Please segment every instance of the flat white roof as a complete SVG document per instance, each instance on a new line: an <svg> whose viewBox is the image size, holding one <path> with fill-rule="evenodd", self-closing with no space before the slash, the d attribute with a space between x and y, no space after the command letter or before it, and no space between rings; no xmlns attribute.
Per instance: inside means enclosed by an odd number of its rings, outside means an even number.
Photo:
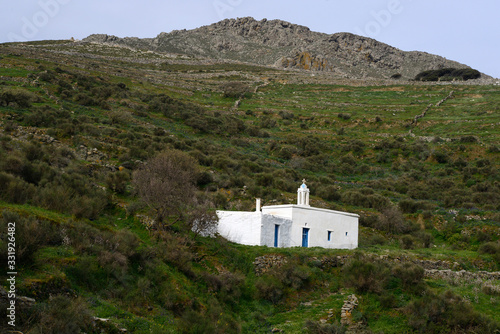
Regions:
<svg viewBox="0 0 500 334"><path fill-rule="evenodd" d="M263 206L261 210L268 209L287 209L291 208L304 210L319 211L324 212L341 215L359 218L360 216L357 214L351 213L332 210L326 209L307 206L291 204L286 205Z"/></svg>

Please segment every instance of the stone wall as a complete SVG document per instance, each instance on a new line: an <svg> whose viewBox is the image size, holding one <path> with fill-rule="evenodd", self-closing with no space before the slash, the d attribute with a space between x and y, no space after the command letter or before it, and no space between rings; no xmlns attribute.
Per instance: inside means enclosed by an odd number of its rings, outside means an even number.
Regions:
<svg viewBox="0 0 500 334"><path fill-rule="evenodd" d="M257 257L253 263L255 267L255 272L257 276L260 276L268 271L273 268L278 268L286 264L287 260L284 256L280 255L263 255L265 256Z"/></svg>

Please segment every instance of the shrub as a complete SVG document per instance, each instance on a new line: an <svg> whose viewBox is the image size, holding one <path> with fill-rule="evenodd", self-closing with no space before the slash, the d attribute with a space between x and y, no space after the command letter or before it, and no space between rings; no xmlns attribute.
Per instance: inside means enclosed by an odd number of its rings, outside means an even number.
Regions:
<svg viewBox="0 0 500 334"><path fill-rule="evenodd" d="M250 96L250 88L246 83L240 82L230 82L222 85L221 88L224 97L229 98L235 98L246 97Z"/></svg>
<svg viewBox="0 0 500 334"><path fill-rule="evenodd" d="M106 183L108 188L120 194L124 194L126 190L126 185L130 178L128 173L123 171L119 171L117 172L109 173L106 178Z"/></svg>
<svg viewBox="0 0 500 334"><path fill-rule="evenodd" d="M52 297L47 304L43 306L40 316L40 323L29 333L50 334L75 334L89 332L92 321L92 316L86 304L82 298L73 299L59 294L58 296Z"/></svg>
<svg viewBox="0 0 500 334"><path fill-rule="evenodd" d="M463 69L451 68L442 68L444 69L431 70L427 70L420 73L415 77L415 80L420 81L441 81L464 80L477 79L481 77L481 73L476 70L468 68Z"/></svg>
<svg viewBox="0 0 500 334"><path fill-rule="evenodd" d="M8 89L0 91L0 106L8 106L12 104L19 108L27 108L31 107L32 103L40 101L39 97L33 93L29 91L22 89Z"/></svg>
<svg viewBox="0 0 500 334"><path fill-rule="evenodd" d="M99 105L99 101L96 99L83 93L79 93L73 98L74 102L84 106L97 106Z"/></svg>
<svg viewBox="0 0 500 334"><path fill-rule="evenodd" d="M351 260L350 262L343 267L343 277L344 281L347 286L355 288L358 293L363 293L370 292L378 294L383 293L385 285L389 279L391 273L386 264L379 262L373 262L368 259L359 258Z"/></svg>
<svg viewBox="0 0 500 334"><path fill-rule="evenodd" d="M263 117L261 121L261 128L269 129L273 128L277 126L277 123L275 119L268 116L264 117Z"/></svg>
<svg viewBox="0 0 500 334"><path fill-rule="evenodd" d="M347 328L342 325L337 323L333 324L327 324L329 323L324 324L315 321L307 320L305 324L306 333L313 334L343 334L347 332Z"/></svg>
<svg viewBox="0 0 500 334"><path fill-rule="evenodd" d="M30 201L33 197L36 192L36 188L34 185L30 184L19 178L3 172L0 172L0 199L7 202L18 204L24 204Z"/></svg>
<svg viewBox="0 0 500 334"><path fill-rule="evenodd" d="M307 285L311 276L310 268L299 264L295 262L291 262L275 270L273 274L283 285L290 288L295 291L302 288Z"/></svg>
<svg viewBox="0 0 500 334"><path fill-rule="evenodd" d="M236 334L241 332L241 326L236 319L235 319L228 313L224 312L218 301L213 298L207 302L211 306L202 311L198 311L199 307L193 307L185 312L184 313L179 321L181 333L204 334L220 334L218 333Z"/></svg>
<svg viewBox="0 0 500 334"><path fill-rule="evenodd" d="M429 248L432 246L434 239L433 235L430 233L422 231L418 231L413 235L417 238L422 242L422 246L425 248Z"/></svg>
<svg viewBox="0 0 500 334"><path fill-rule="evenodd" d="M410 224L410 223L406 221L400 210L395 206L390 206L382 210L382 214L379 219L378 226L375 228L395 234L399 234L411 232L415 227Z"/></svg>
<svg viewBox="0 0 500 334"><path fill-rule="evenodd" d="M460 142L463 143L474 143L478 142L478 140L476 136L468 135L470 136L464 136L460 137Z"/></svg>
<svg viewBox="0 0 500 334"><path fill-rule="evenodd" d="M484 243L479 247L478 252L481 254L490 254L494 255L496 254L500 254L500 243L498 242L486 242L488 243Z"/></svg>
<svg viewBox="0 0 500 334"><path fill-rule="evenodd" d="M418 205L416 201L409 199L402 199L398 204L398 205L402 212L407 213L415 213L418 209Z"/></svg>
<svg viewBox="0 0 500 334"><path fill-rule="evenodd" d="M413 249L414 247L414 238L409 235L404 235L401 239L401 245L403 249Z"/></svg>
<svg viewBox="0 0 500 334"><path fill-rule="evenodd" d="M420 332L431 333L441 333L445 332L450 333L469 333L473 332L478 333L494 333L500 328L499 324L491 321L477 312L467 303L460 297L451 292L450 290L440 295L436 295L432 293L427 293L421 298L410 303L406 308L407 311L410 316L409 325Z"/></svg>
<svg viewBox="0 0 500 334"><path fill-rule="evenodd" d="M284 288L282 283L274 277L268 275L264 275L257 280L255 284L256 289L258 298L267 300L275 304L279 303L284 296Z"/></svg>
<svg viewBox="0 0 500 334"><path fill-rule="evenodd" d="M438 163L442 164L447 163L449 158L447 153L443 151L437 151L433 153L433 157Z"/></svg>
<svg viewBox="0 0 500 334"><path fill-rule="evenodd" d="M351 118L351 114L348 114L340 113L336 116L339 118L345 120L349 120Z"/></svg>
<svg viewBox="0 0 500 334"><path fill-rule="evenodd" d="M423 282L425 271L421 266L410 263L406 263L402 264L395 265L392 269L392 274L396 277L400 279L402 283L405 288L417 288L419 284Z"/></svg>
<svg viewBox="0 0 500 334"><path fill-rule="evenodd" d="M324 200L333 201L338 201L341 199L341 195L338 192L335 186L331 185L322 185L317 188L317 190L316 195L324 199Z"/></svg>
<svg viewBox="0 0 500 334"><path fill-rule="evenodd" d="M106 273L108 277L112 275L117 279L121 279L124 276L128 269L128 258L119 252L115 251L111 252L107 251L102 251L97 260L99 264Z"/></svg>
<svg viewBox="0 0 500 334"><path fill-rule="evenodd" d="M342 150L346 152L353 151L351 152L359 153L363 152L365 148L366 144L363 142L359 140L355 139L356 140L349 140L347 144L342 147Z"/></svg>
<svg viewBox="0 0 500 334"><path fill-rule="evenodd" d="M429 210L434 208L435 204L425 201L415 201L411 199L403 199L398 203L398 207L400 208L402 212L407 213L415 213L420 210Z"/></svg>
<svg viewBox="0 0 500 334"><path fill-rule="evenodd" d="M382 235L378 234L371 235L369 236L365 236L361 233L359 244L363 246L383 245L387 243L387 241Z"/></svg>
<svg viewBox="0 0 500 334"><path fill-rule="evenodd" d="M15 223L16 231L16 255L19 263L31 263L33 259L33 256L37 250L46 245L56 245L61 243L61 238L56 227L52 226L49 222L36 220L34 217L22 217L18 214L7 210L2 212L2 223L0 227L1 240L7 237L7 229L8 223ZM2 256L6 256L7 252L2 252Z"/></svg>
<svg viewBox="0 0 500 334"><path fill-rule="evenodd" d="M371 194L367 195L363 194L358 191L348 191L342 194L341 198L343 202L352 205L370 208L374 208L378 210L384 210L391 206L390 200L383 196L376 194Z"/></svg>
<svg viewBox="0 0 500 334"><path fill-rule="evenodd" d="M94 257L88 256L82 256L77 263L72 266L69 266L65 271L66 273L74 282L78 282L78 286L82 286L92 291L97 292L107 288L109 282L108 275L109 272L100 266L98 261ZM74 240L77 238L71 238L76 242L80 243L84 242L89 243L89 240L81 241L83 240ZM80 247L85 245L76 245ZM81 239L81 234L79 236Z"/></svg>
<svg viewBox="0 0 500 334"><path fill-rule="evenodd" d="M210 289L215 292L218 298L225 303L229 303L233 305L237 305L242 294L243 286L245 279L243 275L236 273L226 272L219 275L211 275L207 273L204 273L203 277L207 284Z"/></svg>

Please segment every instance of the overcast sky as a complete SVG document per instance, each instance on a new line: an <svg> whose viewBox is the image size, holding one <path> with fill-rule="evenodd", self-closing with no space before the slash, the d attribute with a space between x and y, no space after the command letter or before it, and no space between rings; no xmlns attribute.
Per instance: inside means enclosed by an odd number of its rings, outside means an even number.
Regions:
<svg viewBox="0 0 500 334"><path fill-rule="evenodd" d="M31 40L82 38L94 33L104 33L121 37L154 37L160 33L174 30L191 29L210 24L224 19L251 16L257 19L280 19L309 27L311 30L330 34L338 32L350 32L371 37L406 51L416 50L436 54L465 64L500 79L500 0L467 1L463 0L304 0L185 0L179 1L141 0L25 0L9 1L3 0L0 13L0 42Z"/></svg>

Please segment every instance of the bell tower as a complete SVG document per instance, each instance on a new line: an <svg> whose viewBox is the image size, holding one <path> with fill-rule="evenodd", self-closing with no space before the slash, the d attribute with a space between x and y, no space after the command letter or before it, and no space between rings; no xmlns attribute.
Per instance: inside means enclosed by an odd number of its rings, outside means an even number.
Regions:
<svg viewBox="0 0 500 334"><path fill-rule="evenodd" d="M306 184L306 180L304 178L302 185L298 188L297 193L297 205L306 206L310 206L309 203L309 198L310 192Z"/></svg>

